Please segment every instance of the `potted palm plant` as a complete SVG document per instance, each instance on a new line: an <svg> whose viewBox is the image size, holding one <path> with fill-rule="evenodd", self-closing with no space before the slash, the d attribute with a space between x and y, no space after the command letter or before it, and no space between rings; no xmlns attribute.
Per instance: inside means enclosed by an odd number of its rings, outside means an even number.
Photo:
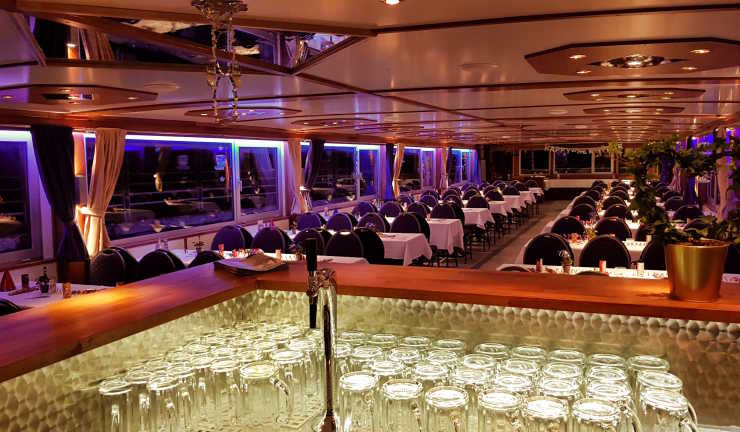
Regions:
<svg viewBox="0 0 740 432"><path fill-rule="evenodd" d="M734 209L725 219L709 216L701 218L703 228L681 229L673 224L665 211L656 204L656 193L648 182L649 169L662 162L682 168L687 176L701 176L715 169L717 160L728 156L740 160L740 144L735 137L728 142L722 137L716 137L713 144L679 150L675 148L677 137L662 141L649 143L633 152L627 159L627 169L634 177L635 196L630 207L638 212L640 222L648 228L653 240L663 244L668 275L672 297L683 300L696 301L712 301L718 298L729 244L740 245L740 209ZM730 175L734 190L740 190L740 171L733 169Z"/></svg>

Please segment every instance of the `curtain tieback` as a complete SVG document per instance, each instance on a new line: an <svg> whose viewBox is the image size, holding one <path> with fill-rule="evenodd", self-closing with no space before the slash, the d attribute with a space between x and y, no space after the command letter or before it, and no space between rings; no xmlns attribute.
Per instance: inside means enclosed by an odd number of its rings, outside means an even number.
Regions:
<svg viewBox="0 0 740 432"><path fill-rule="evenodd" d="M101 212L98 212L86 206L84 206L80 208L80 212L84 215L100 218L104 217L105 211Z"/></svg>

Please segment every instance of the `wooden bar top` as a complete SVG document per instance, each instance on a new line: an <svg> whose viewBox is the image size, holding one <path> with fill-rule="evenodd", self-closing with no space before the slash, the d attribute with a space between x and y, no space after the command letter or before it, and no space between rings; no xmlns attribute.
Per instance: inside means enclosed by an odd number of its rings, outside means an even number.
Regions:
<svg viewBox="0 0 740 432"><path fill-rule="evenodd" d="M287 270L250 277L238 277L227 272L215 271L212 264L197 267L119 287L0 317L0 327L4 340L0 345L0 382L9 379L244 294L256 289L304 291L306 287L306 273L304 264L291 264ZM364 296L426 300L611 314L634 315L725 322L740 322L740 284L725 284L722 288L722 299L712 303L691 303L669 299L667 281L567 275L382 266L331 263L336 271L340 294Z"/></svg>

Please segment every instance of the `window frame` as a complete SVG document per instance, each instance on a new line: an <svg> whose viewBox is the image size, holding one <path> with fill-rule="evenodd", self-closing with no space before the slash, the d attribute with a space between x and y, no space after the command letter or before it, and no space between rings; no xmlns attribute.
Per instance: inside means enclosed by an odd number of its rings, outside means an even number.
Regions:
<svg viewBox="0 0 740 432"><path fill-rule="evenodd" d="M10 130L0 130L0 141L25 143L25 147L27 196L30 220L31 247L26 249L0 253L0 265L16 263L26 260L43 259L52 256L51 243L44 242L45 238L52 238L51 210L41 183L40 174L36 162L32 137L30 131Z"/></svg>
<svg viewBox="0 0 740 432"><path fill-rule="evenodd" d="M437 171L436 160L436 149L423 147L421 150L420 166L421 180L421 190L424 191L426 187L426 189L436 189L435 180L437 177L436 169ZM424 161L426 160L427 155L431 156L432 163L431 164L432 168L431 173L431 185L427 186L425 184L426 178L424 168Z"/></svg>
<svg viewBox="0 0 740 432"><path fill-rule="evenodd" d="M581 173L569 173L563 172L558 170L557 161L556 157L555 162L552 167L553 173L569 175L570 174L613 174L615 170L615 160L614 155L610 155L610 171L597 171L595 163L596 157L596 153L590 153L591 158L590 171Z"/></svg>
<svg viewBox="0 0 740 432"><path fill-rule="evenodd" d="M550 153L543 149L519 149L519 172L523 174L533 175L542 173L546 174L550 172L550 165L551 159L549 154ZM548 156L547 163L547 167L543 169L538 169L534 167L535 163L535 159L534 154L535 151L545 151ZM522 167L522 163L524 159L524 152L532 152L532 168L527 168L526 170Z"/></svg>
<svg viewBox="0 0 740 432"><path fill-rule="evenodd" d="M284 216L285 212L285 184L284 180L285 168L285 162L284 153L285 141L269 140L237 139L232 142L233 147L232 156L233 162L232 189L234 192L234 197L235 219L237 223L256 223L260 220L278 218ZM278 207L276 210L253 214L246 215L242 214L241 207L241 170L239 152L239 148L276 148L278 161L277 168L278 172L277 179L278 201Z"/></svg>

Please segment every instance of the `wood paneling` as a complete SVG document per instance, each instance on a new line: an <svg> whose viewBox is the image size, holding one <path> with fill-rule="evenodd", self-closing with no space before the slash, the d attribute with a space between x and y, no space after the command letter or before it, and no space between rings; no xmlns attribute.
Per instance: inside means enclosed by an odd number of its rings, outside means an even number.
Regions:
<svg viewBox="0 0 740 432"><path fill-rule="evenodd" d="M44 307L27 310L0 318L5 343L0 344L0 382L186 315L257 289L304 291L306 286L305 265L292 263L287 270L253 277L238 277L226 272L218 272L209 264L89 295L80 296ZM713 303L692 303L669 299L668 281L541 274L486 272L473 270L384 267L331 264L336 270L340 294L349 295L427 300L516 307L729 322L740 322L740 286L723 284L721 300Z"/></svg>

